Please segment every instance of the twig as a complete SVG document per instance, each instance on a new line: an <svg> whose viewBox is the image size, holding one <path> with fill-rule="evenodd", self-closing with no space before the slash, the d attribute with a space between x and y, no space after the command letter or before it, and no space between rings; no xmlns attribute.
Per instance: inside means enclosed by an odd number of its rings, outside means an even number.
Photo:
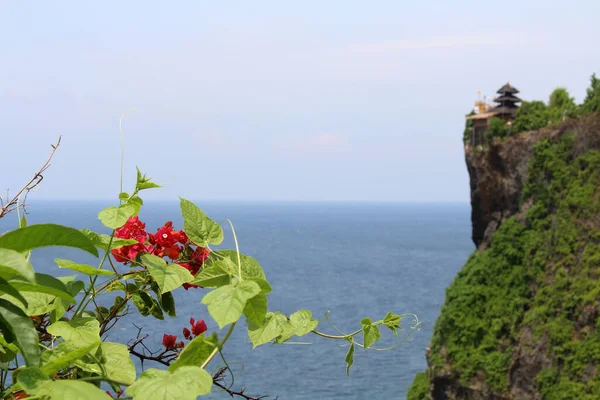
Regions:
<svg viewBox="0 0 600 400"><path fill-rule="evenodd" d="M266 399L270 396L268 395L256 397L247 395L245 393L246 388L242 387L239 391L234 391L227 387L222 383L221 383L224 379L224 375L228 368L226 367L221 367L213 376L213 384L223 390L230 395L230 397L238 396L246 400L259 400ZM277 396L274 400L278 400Z"/></svg>
<svg viewBox="0 0 600 400"><path fill-rule="evenodd" d="M40 184L43 179L43 174L50 165L50 162L59 146L61 141L61 135L55 145L51 145L52 149L50 155L46 161L38 171L33 177L10 201L7 193L6 203L0 207L0 218L4 217L4 216L13 211L19 207L19 201L20 197L24 192L25 196L23 203L24 203L26 198L28 193ZM24 204L22 205L24 209Z"/></svg>

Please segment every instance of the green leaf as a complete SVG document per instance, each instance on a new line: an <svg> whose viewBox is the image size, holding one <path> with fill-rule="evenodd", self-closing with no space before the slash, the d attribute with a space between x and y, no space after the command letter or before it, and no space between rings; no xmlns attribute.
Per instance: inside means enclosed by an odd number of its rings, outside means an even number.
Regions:
<svg viewBox="0 0 600 400"><path fill-rule="evenodd" d="M267 299L265 294L261 293L252 298L248 300L244 309L243 312L246 318L249 322L254 324L258 326L262 325L266 316L267 310Z"/></svg>
<svg viewBox="0 0 600 400"><path fill-rule="evenodd" d="M137 170L137 175L136 190L139 191L147 189L155 188L159 188L162 187L150 181L150 180L151 179L144 174L142 174L138 167Z"/></svg>
<svg viewBox="0 0 600 400"><path fill-rule="evenodd" d="M0 236L0 248L12 249L18 252L23 253L38 248L53 246L63 246L81 249L97 257L98 253L92 241L84 234L76 229L54 224L37 224L22 228L17 229Z"/></svg>
<svg viewBox="0 0 600 400"><path fill-rule="evenodd" d="M19 353L19 349L16 345L7 342L3 336L0 336L0 362L7 363L11 361L15 358L17 353Z"/></svg>
<svg viewBox="0 0 600 400"><path fill-rule="evenodd" d="M271 292L272 288L268 281L264 279L256 278L247 278L247 280L250 280L257 283L261 289L261 293L263 294L267 294Z"/></svg>
<svg viewBox="0 0 600 400"><path fill-rule="evenodd" d="M219 287L224 286L230 284L231 280L229 273L220 266L220 261L217 261L204 268L197 273L194 279L191 283L204 287L208 288Z"/></svg>
<svg viewBox="0 0 600 400"><path fill-rule="evenodd" d="M47 332L55 336L60 336L66 341L74 341L84 346L84 345L99 344L100 342L100 327L99 323L95 318L85 317L67 321L59 321L52 324L47 327Z"/></svg>
<svg viewBox="0 0 600 400"><path fill-rule="evenodd" d="M59 380L53 381L38 368L26 368L20 372L17 379L19 384L24 388L27 393L36 397L51 400L107 400L108 396L105 392L96 386L87 382L75 380Z"/></svg>
<svg viewBox="0 0 600 400"><path fill-rule="evenodd" d="M143 200L138 196L133 196L128 200L126 204L128 204L134 206L136 210L133 216L137 215L141 209L141 208L143 205Z"/></svg>
<svg viewBox="0 0 600 400"><path fill-rule="evenodd" d="M118 197L119 199L119 200L123 201L127 201L129 198L129 194L126 192L121 192Z"/></svg>
<svg viewBox="0 0 600 400"><path fill-rule="evenodd" d="M179 287L184 283L191 282L193 279L193 275L185 268L177 264L171 264L167 265L163 259L154 255L145 253L140 257L142 264L145 265L149 273L159 286L161 293L169 292Z"/></svg>
<svg viewBox="0 0 600 400"><path fill-rule="evenodd" d="M172 372L184 366L201 366L209 357L218 344L218 338L215 332L211 337L205 338L203 334L199 335L183 348L177 359L169 366L168 370Z"/></svg>
<svg viewBox="0 0 600 400"><path fill-rule="evenodd" d="M39 341L37 332L30 318L18 307L4 299L0 299L0 319L4 336L8 339L9 334L15 339L7 341L14 342L19 348L27 366L37 366L39 362L38 340Z"/></svg>
<svg viewBox="0 0 600 400"><path fill-rule="evenodd" d="M242 277L244 279L256 278L266 280L265 274L259 263L252 257L240 254ZM220 250L219 254L227 257L223 260L227 263L227 267L231 273L232 272L234 276L238 276L238 259L237 252L233 250Z"/></svg>
<svg viewBox="0 0 600 400"><path fill-rule="evenodd" d="M397 336L397 331L400 327L400 323L401 319L399 315L393 314L390 312L388 312L385 317L383 321L383 324L390 329L393 333L393 334Z"/></svg>
<svg viewBox="0 0 600 400"><path fill-rule="evenodd" d="M116 229L122 227L126 223L129 218L133 216L137 213L137 209L135 205L126 203L117 207L113 206L110 206L102 210L98 215L98 217L104 226L112 229Z"/></svg>
<svg viewBox="0 0 600 400"><path fill-rule="evenodd" d="M60 268L64 268L74 270L90 276L98 275L109 276L114 275L113 271L98 269L89 265L85 264L78 264L71 261L57 258L55 262Z"/></svg>
<svg viewBox="0 0 600 400"><path fill-rule="evenodd" d="M361 325L363 329L364 341L364 347L369 348L373 343L377 342L380 338L380 331L377 325L373 325L371 318L365 318L361 321Z"/></svg>
<svg viewBox="0 0 600 400"><path fill-rule="evenodd" d="M54 310L55 306L53 303L57 297L48 294L31 292L21 292L21 295L26 299L28 306L26 307L17 299L9 295L2 295L1 297L9 301L21 309L29 316L36 316L45 314Z"/></svg>
<svg viewBox="0 0 600 400"><path fill-rule="evenodd" d="M42 365L40 368L42 372L48 375L53 375L59 371L73 364L77 360L81 359L89 352L95 349L99 345L95 343L83 345L75 341L65 341L67 342L62 342L52 350L42 353Z"/></svg>
<svg viewBox="0 0 600 400"><path fill-rule="evenodd" d="M156 318L160 320L164 319L160 306L156 300L152 298L149 294L143 291L138 291L132 295L132 299L133 303L138 309L143 316L152 315Z"/></svg>
<svg viewBox="0 0 600 400"><path fill-rule="evenodd" d="M346 371L348 377L349 375L350 369L353 364L354 358L354 350L355 352L354 344L352 341L351 343L347 353L345 357L345 360L347 364Z"/></svg>
<svg viewBox="0 0 600 400"><path fill-rule="evenodd" d="M290 321L286 320L285 323L282 322L281 326L282 330L281 334L277 337L274 343L276 344L280 344L285 342L291 338L294 334L294 328L290 322Z"/></svg>
<svg viewBox="0 0 600 400"><path fill-rule="evenodd" d="M307 334L314 330L318 325L318 320L312 318L312 312L308 310L300 310L290 315L290 322L294 329L294 334L297 336L302 336Z"/></svg>
<svg viewBox="0 0 600 400"><path fill-rule="evenodd" d="M8 280L16 276L19 276L31 282L35 282L35 274L32 266L22 254L17 251L8 249L0 248L0 277Z"/></svg>
<svg viewBox="0 0 600 400"><path fill-rule="evenodd" d="M253 344L253 348L265 343L269 342L283 333L285 323L287 325L287 320L286 316L278 312L273 313L268 313L262 325L255 325L251 323L248 324L248 334Z"/></svg>
<svg viewBox="0 0 600 400"><path fill-rule="evenodd" d="M209 313L218 324L221 329L226 325L237 321L241 316L247 301L260 293L260 287L255 282L249 281L243 281L236 285L227 285L216 289L204 296L201 303L207 305Z"/></svg>
<svg viewBox="0 0 600 400"><path fill-rule="evenodd" d="M180 206L184 222L184 230L190 240L198 246L205 247L209 244L219 245L223 240L224 237L222 229L219 224L218 224L206 216L203 211L191 202L182 198L180 200Z"/></svg>
<svg viewBox="0 0 600 400"><path fill-rule="evenodd" d="M199 396L210 393L212 385L212 378L209 373L197 366L184 366L172 371L167 371L150 368L146 370L142 373L137 381L126 390L126 394L132 396L134 400L145 400L149 399L164 400L195 400Z"/></svg>
<svg viewBox="0 0 600 400"><path fill-rule="evenodd" d="M137 189L141 191L142 190L156 188L160 188L161 186L155 183L151 182L143 182L145 183L140 183L137 185Z"/></svg>
<svg viewBox="0 0 600 400"><path fill-rule="evenodd" d="M96 233L87 229L82 229L81 232L85 234L94 243L95 247L99 248L105 251L108 250L118 249L125 246L136 244L139 242L134 239L124 239L113 237L112 243L109 235L101 234ZM110 248L108 247L110 242Z"/></svg>
<svg viewBox="0 0 600 400"><path fill-rule="evenodd" d="M122 290L120 291L125 291L125 285L120 281L114 281L106 287L106 291L109 292L117 291Z"/></svg>
<svg viewBox="0 0 600 400"><path fill-rule="evenodd" d="M32 284L28 282L16 280L11 280L10 284L16 289L23 292L32 292L49 294L63 299L74 304L75 300L68 292L67 286L59 280L49 275L37 273L35 275L38 284Z"/></svg>
<svg viewBox="0 0 600 400"><path fill-rule="evenodd" d="M27 220L25 214L23 214L19 222L19 228L25 228L27 225Z"/></svg>
<svg viewBox="0 0 600 400"><path fill-rule="evenodd" d="M45 381L49 381L50 379L47 374L43 373L40 368L34 367L28 367L19 372L17 377L17 381L21 386L27 393L32 394L39 388L40 384Z"/></svg>
<svg viewBox="0 0 600 400"><path fill-rule="evenodd" d="M160 297L160 304L162 308L167 314L168 315L172 317L176 317L176 312L175 301L173 296L171 292L165 292L167 293L163 293Z"/></svg>
<svg viewBox="0 0 600 400"><path fill-rule="evenodd" d="M63 317L66 312L67 308L69 307L69 303L61 299L55 298L54 303L53 301L54 309L51 311L50 316L50 322L53 323L59 320Z"/></svg>
<svg viewBox="0 0 600 400"><path fill-rule="evenodd" d="M132 361L127 347L123 344L108 342L103 342L98 349L94 358L88 356L83 360L76 361L75 365L85 371L98 374L111 380L118 382L123 385L131 385L135 381L136 373L135 367ZM102 367L95 362L94 359L100 361Z"/></svg>
<svg viewBox="0 0 600 400"><path fill-rule="evenodd" d="M4 293L9 295L20 301L24 307L28 307L28 303L26 299L21 294L21 293L12 286L5 280L1 278L0 279L0 293Z"/></svg>

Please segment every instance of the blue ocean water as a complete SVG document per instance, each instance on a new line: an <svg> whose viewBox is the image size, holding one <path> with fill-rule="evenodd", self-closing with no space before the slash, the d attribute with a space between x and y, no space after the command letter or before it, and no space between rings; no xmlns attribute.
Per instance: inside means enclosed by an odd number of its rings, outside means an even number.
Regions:
<svg viewBox="0 0 600 400"><path fill-rule="evenodd" d="M226 346L224 355L235 373L234 388L247 387L246 393L257 396L268 395L282 399L404 399L415 374L426 367L424 351L428 344L448 286L474 248L470 238L469 204L311 203L231 203L197 202L207 214L218 221L228 218L233 221L242 253L252 256L260 262L274 290L269 296L269 309L289 314L303 308L312 310L315 317L321 319L329 309L331 319L339 329L348 332L356 330L362 318L381 319L387 312L416 314L423 325L412 340L391 351L367 351L357 349L350 377L346 376L344 359L347 348L344 343L310 335L297 340L311 344L263 345L254 350L247 339L244 324L239 324ZM202 289L179 290L175 294L179 316L162 321L129 315L110 332L109 340L126 343L138 333L134 323L150 336L146 342L149 347L159 349L163 333L180 335L190 317L207 320L209 331L219 330L200 301L206 291ZM96 217L99 210L111 204L105 202L32 202L28 210L29 223L53 222L107 233ZM67 271L58 269L53 262L56 257L94 263L93 257L64 247L34 251L31 261L37 271L60 276L72 275ZM153 232L167 220L172 220L177 229L183 226L177 203L148 202L139 216ZM13 228L16 216L0 220L0 232ZM226 240L219 248L234 248L230 229L224 225ZM337 334L326 322L322 322L319 330ZM385 332L382 339L385 344L394 344L393 336ZM227 394L215 392L208 399L229 398ZM215 359L208 370L217 368L223 361Z"/></svg>

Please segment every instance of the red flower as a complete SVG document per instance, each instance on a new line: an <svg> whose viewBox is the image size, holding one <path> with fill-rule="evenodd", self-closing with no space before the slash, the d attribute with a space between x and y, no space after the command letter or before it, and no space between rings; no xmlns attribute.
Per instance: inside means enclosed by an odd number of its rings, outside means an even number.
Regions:
<svg viewBox="0 0 600 400"><path fill-rule="evenodd" d="M189 240L186 234L183 230L178 230L180 231L175 231L173 232L173 236L179 244L186 245Z"/></svg>
<svg viewBox="0 0 600 400"><path fill-rule="evenodd" d="M207 331L207 326L204 320L200 320L197 322L192 318L190 318L191 329L191 333L195 336L197 336Z"/></svg>
<svg viewBox="0 0 600 400"><path fill-rule="evenodd" d="M190 340L191 340L192 337L191 334L190 330L187 328L183 328L183 334L185 338L185 339Z"/></svg>
<svg viewBox="0 0 600 400"><path fill-rule="evenodd" d="M182 287L187 291L190 288L199 288L199 286L194 284L187 283L183 283Z"/></svg>
<svg viewBox="0 0 600 400"><path fill-rule="evenodd" d="M174 237L174 233L172 227L172 221L167 221L163 226L159 228L155 234L150 234L150 241L152 244L156 244L162 247L171 247L177 242L177 238Z"/></svg>
<svg viewBox="0 0 600 400"><path fill-rule="evenodd" d="M176 335L172 335L164 334L162 343L164 347L168 350L169 349L173 349L177 347L177 337Z"/></svg>
<svg viewBox="0 0 600 400"><path fill-rule="evenodd" d="M210 252L211 251L207 248L197 247L195 251L193 252L191 256L191 260L196 263L201 264L208 259Z"/></svg>
<svg viewBox="0 0 600 400"><path fill-rule="evenodd" d="M125 239L134 239L139 243L122 247L118 249L112 250L112 254L117 262L127 263L135 259L136 255L143 252L152 252L152 247L144 244L146 242L147 234L145 230L145 224L141 222L137 216L134 217L130 217L126 223L121 227L115 230L115 237Z"/></svg>
<svg viewBox="0 0 600 400"><path fill-rule="evenodd" d="M179 246L175 245L174 246L165 248L164 251L164 256L171 258L172 260L176 260L179 256L179 255L182 250Z"/></svg>
<svg viewBox="0 0 600 400"><path fill-rule="evenodd" d="M154 254L160 257L166 256L174 260L178 258L182 250L182 248L176 243L187 244L187 237L183 231L174 231L172 225L172 221L167 221L163 226L159 228L155 234L149 234L149 240L151 244L155 245Z"/></svg>

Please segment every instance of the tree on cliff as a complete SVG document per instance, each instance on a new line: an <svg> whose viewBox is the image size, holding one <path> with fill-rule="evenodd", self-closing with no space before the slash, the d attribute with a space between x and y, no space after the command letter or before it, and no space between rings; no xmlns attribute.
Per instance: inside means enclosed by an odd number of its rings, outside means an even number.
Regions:
<svg viewBox="0 0 600 400"><path fill-rule="evenodd" d="M590 86L587 90L587 94L583 104L582 105L581 110L583 114L587 114L595 112L600 111L600 79L597 78L595 72L591 77L591 82Z"/></svg>
<svg viewBox="0 0 600 400"><path fill-rule="evenodd" d="M550 117L548 108L544 102L540 101L523 101L522 105L517 111L515 120L512 129L513 134L542 128L548 125Z"/></svg>
<svg viewBox="0 0 600 400"><path fill-rule="evenodd" d="M560 122L565 119L575 116L577 111L577 106L573 97L570 96L566 88L558 87L550 94L548 109L551 122L554 123Z"/></svg>

